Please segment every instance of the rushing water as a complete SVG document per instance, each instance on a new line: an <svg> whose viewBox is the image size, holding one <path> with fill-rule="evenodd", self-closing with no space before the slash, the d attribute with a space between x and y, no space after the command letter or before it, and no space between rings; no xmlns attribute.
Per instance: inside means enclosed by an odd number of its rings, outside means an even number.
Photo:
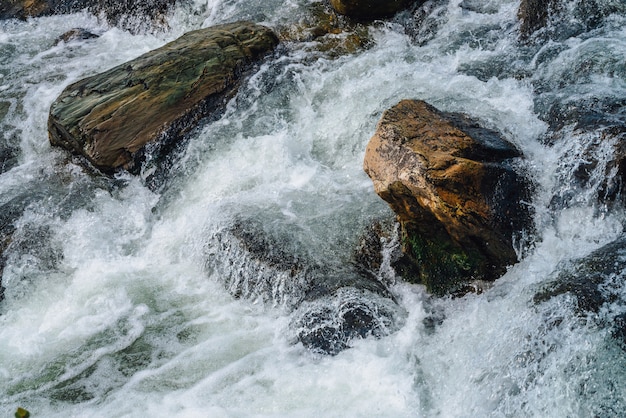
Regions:
<svg viewBox="0 0 626 418"><path fill-rule="evenodd" d="M109 26L86 14L0 22L0 150L7 153L0 176L0 204L4 214L14 214L15 232L5 255L5 298L0 304L0 416L11 416L19 405L42 417L383 416L387 417L566 416L623 416L626 406L626 353L595 320L578 316L567 296L535 304L536 289L553 278L567 261L582 257L621 235L625 219L621 206L598 203L614 146L593 129L575 130L575 111L554 126L550 111L582 103L624 123L624 112L615 111L626 99L626 8L622 1L598 0L591 14L575 2L541 34L525 44L518 41L515 0L433 0L417 11L370 25L368 47L344 54L321 51L314 42L287 42L250 77L220 119L198 130L160 188L148 188L142 178L121 174L114 179L93 176L63 151L49 147L46 129L48 107L67 84L133 58L195 28L245 18L280 29L299 22L318 2L303 0L195 0L179 6L168 18L169 27L139 35ZM503 133L526 154L525 169L535 182L536 234L520 245L521 261L484 293L453 299L431 299L420 286L404 284L385 268L379 272L398 302L395 322L376 338L352 339L349 348L334 356L319 355L298 344L294 320L303 313L292 306L299 289L284 273L254 270L255 261L241 249L229 251L229 232L238 221L255 225L286 253L341 274L367 224L392 214L362 170L364 149L382 112L404 98L424 99L443 110L466 112ZM58 35L79 26L101 35L96 39L54 44ZM598 161L583 187L573 180L587 159ZM244 298L233 298L232 287L244 288ZM321 300L330 306L342 300Z"/></svg>

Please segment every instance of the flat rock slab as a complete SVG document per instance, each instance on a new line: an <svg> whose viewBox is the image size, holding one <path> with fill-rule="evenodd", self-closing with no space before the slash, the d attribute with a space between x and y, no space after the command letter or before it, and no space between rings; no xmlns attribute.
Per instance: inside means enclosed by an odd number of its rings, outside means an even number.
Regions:
<svg viewBox="0 0 626 418"><path fill-rule="evenodd" d="M238 22L189 32L173 42L105 72L79 81L67 87L51 106L48 124L50 143L84 156L97 168L105 173L121 169L136 171L147 157L156 158L197 125L200 120L221 109L237 90L243 72L277 45L277 37L269 28L248 22Z"/></svg>

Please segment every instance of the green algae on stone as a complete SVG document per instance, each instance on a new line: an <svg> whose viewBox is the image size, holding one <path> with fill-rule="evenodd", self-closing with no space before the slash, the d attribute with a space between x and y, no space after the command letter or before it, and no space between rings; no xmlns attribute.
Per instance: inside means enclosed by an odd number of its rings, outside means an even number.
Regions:
<svg viewBox="0 0 626 418"><path fill-rule="evenodd" d="M413 281L418 278L420 283L425 285L428 291L439 296L458 291L465 286L468 281L472 279L477 272L481 271L481 256L474 250L466 250L452 242L449 238L431 237L418 232L404 229L402 233L402 244L403 250L418 267L417 276L413 276Z"/></svg>
<svg viewBox="0 0 626 418"><path fill-rule="evenodd" d="M18 407L15 413L15 418L29 418L30 416L30 412L27 410L21 407Z"/></svg>

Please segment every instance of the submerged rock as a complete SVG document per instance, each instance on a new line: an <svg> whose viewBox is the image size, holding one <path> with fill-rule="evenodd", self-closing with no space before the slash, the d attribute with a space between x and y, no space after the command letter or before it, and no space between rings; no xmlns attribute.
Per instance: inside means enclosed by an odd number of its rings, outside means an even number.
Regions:
<svg viewBox="0 0 626 418"><path fill-rule="evenodd" d="M6 252L13 240L16 229L15 223L22 214L29 201L21 196L10 200L1 205L0 206L0 302L4 297L4 288L2 285L2 281L4 269L7 259Z"/></svg>
<svg viewBox="0 0 626 418"><path fill-rule="evenodd" d="M330 0L332 7L339 13L357 19L367 20L383 18L392 16L406 7L415 0L391 0L387 1L375 0Z"/></svg>
<svg viewBox="0 0 626 418"><path fill-rule="evenodd" d="M560 272L555 279L543 285L534 297L534 302L538 304L546 302L556 297L569 295L575 304L574 308L577 314L585 317L590 315L597 324L610 330L610 334L622 347L626 349L626 288L626 236L622 236L616 240L594 251L587 256L558 267Z"/></svg>
<svg viewBox="0 0 626 418"><path fill-rule="evenodd" d="M291 42L306 43L304 48L311 53L308 59L315 60L320 53L330 57L335 57L356 52L368 46L371 42L368 25L356 22L339 15L324 3L314 3L307 7L307 12L295 23L290 23L276 28L281 41Z"/></svg>
<svg viewBox="0 0 626 418"><path fill-rule="evenodd" d="M561 174L570 187L557 193L550 204L555 210L568 206L574 201L586 201L591 204L597 203L608 206L625 202L624 186L626 179L626 101L615 98L595 98L587 100L573 100L561 103L551 103L543 118L550 124L550 129L543 139L547 145L552 146L557 143L561 144L573 142L580 145L571 150L564 158L569 166Z"/></svg>
<svg viewBox="0 0 626 418"><path fill-rule="evenodd" d="M507 267L517 261L517 255L513 247L514 236L532 225L530 207L522 202L528 198L529 184L516 171L514 167L520 156L519 151L496 132L482 127L473 120L463 115L441 112L422 101L405 100L385 112L365 152L364 169L373 181L375 190L393 209L401 226L402 248L409 261L402 273L406 279L424 283L430 291L436 294L445 294L456 291L475 280L495 280L505 272Z"/></svg>
<svg viewBox="0 0 626 418"><path fill-rule="evenodd" d="M55 45L63 42L68 43L68 42L84 40L97 38L100 36L93 33L83 28L75 28L66 32L56 39Z"/></svg>
<svg viewBox="0 0 626 418"><path fill-rule="evenodd" d="M249 219L237 221L229 230L217 233L207 247L206 260L207 270L223 280L226 288L235 297L240 297L280 306L292 315L290 327L295 339L314 352L333 355L351 346L353 340L370 336L379 337L389 334L395 327L401 310L386 287L375 274L365 274L353 264L314 261L305 255L298 255L286 250L285 243L270 236L259 223Z"/></svg>
<svg viewBox="0 0 626 418"><path fill-rule="evenodd" d="M79 81L67 87L51 106L48 124L50 143L84 156L97 168L106 173L121 169L137 172L145 160L159 160L172 150L188 132L197 126L200 120L222 110L227 100L235 94L243 72L277 45L277 38L269 28L248 22L238 22L190 32L164 46L102 73Z"/></svg>

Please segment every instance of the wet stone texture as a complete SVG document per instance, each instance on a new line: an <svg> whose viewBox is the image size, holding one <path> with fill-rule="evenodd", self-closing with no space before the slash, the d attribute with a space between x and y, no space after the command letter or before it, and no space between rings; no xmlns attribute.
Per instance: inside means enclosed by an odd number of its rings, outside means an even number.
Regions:
<svg viewBox="0 0 626 418"><path fill-rule="evenodd" d="M71 13L86 10L106 20L109 24L119 26L132 31L141 28L149 28L155 24L162 24L165 15L176 2L175 0L0 0L0 19L24 19L28 18Z"/></svg>
<svg viewBox="0 0 626 418"><path fill-rule="evenodd" d="M594 251L587 256L577 260L567 262L560 266L559 272L554 279L541 286L534 297L534 303L539 304L545 303L555 298L569 296L573 304L574 311L582 318L589 319L600 327L608 329L613 341L626 351L626 294L625 290L626 260L626 237L623 236Z"/></svg>
<svg viewBox="0 0 626 418"><path fill-rule="evenodd" d="M376 193L389 203L401 225L402 249L408 260L400 273L407 279L425 284L432 293L441 295L459 291L475 280L495 280L505 272L507 267L518 260L513 245L514 236L532 225L530 209L526 203L530 192L529 183L516 171L515 164L521 159L519 151L494 131L482 127L475 121L463 115L441 112L422 101L404 100L384 113L375 133L367 146L364 164L365 171L372 179Z"/></svg>
<svg viewBox="0 0 626 418"><path fill-rule="evenodd" d="M51 145L60 146L85 157L99 170L109 173L121 168L137 173L145 160L157 161L166 155L203 119L222 110L226 102L237 90L243 73L278 44L277 38L269 28L248 22L238 22L189 32L173 42L105 72L82 80L67 87L51 106L48 124Z"/></svg>
<svg viewBox="0 0 626 418"><path fill-rule="evenodd" d="M381 337L389 334L396 329L404 314L386 286L373 271L379 269L378 252L382 249L376 245L365 254L359 247L359 258L354 263L322 262L311 259L303 254L297 255L290 249L286 239L277 239L264 231L263 225L254 220L242 218L236 221L232 228L219 232L207 246L206 261L207 271L214 273L223 280L226 288L233 296L255 300L282 307L291 314L290 329L294 336L294 340L313 352L334 355L351 346L356 340L370 336Z"/></svg>
<svg viewBox="0 0 626 418"><path fill-rule="evenodd" d="M365 20L384 18L389 17L402 10L410 4L416 2L411 0L391 0L387 1L373 0L331 0L330 2L334 9L339 13L353 18Z"/></svg>

